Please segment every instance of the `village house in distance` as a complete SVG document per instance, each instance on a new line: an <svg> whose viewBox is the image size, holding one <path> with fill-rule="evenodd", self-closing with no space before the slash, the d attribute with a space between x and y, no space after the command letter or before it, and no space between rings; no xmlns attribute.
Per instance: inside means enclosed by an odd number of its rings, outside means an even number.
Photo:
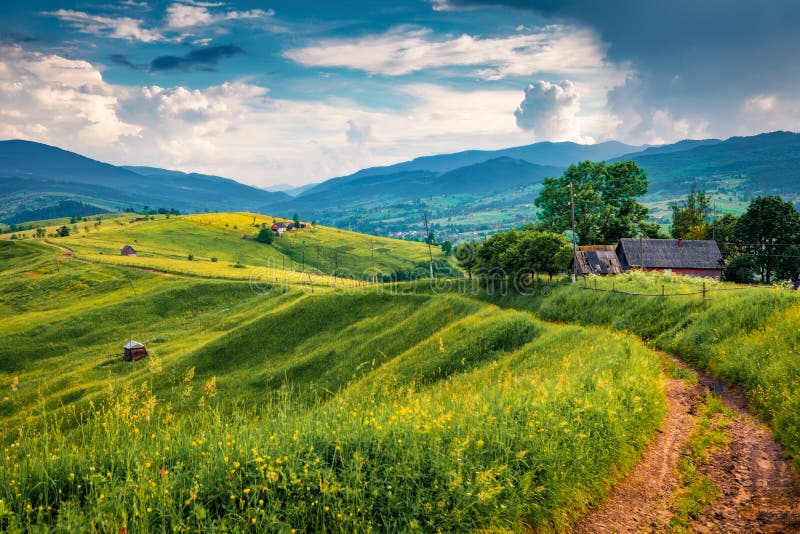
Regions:
<svg viewBox="0 0 800 534"><path fill-rule="evenodd" d="M581 246L576 253L571 265L577 276L616 274L633 269L645 271L709 278L720 280L724 264L721 253L716 242L711 240L655 239L633 238L622 238L617 246L611 245Z"/></svg>

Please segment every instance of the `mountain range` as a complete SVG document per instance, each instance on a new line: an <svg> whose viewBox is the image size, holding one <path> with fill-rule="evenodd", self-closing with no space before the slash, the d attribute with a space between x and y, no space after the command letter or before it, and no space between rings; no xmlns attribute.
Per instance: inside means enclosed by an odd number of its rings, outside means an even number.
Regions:
<svg viewBox="0 0 800 534"><path fill-rule="evenodd" d="M269 192L222 177L145 167L120 167L101 162L52 146L21 140L0 141L0 219L10 223L20 222L16 214L46 209L65 200L79 202L105 210L118 211L129 207L140 209L146 206L153 208L173 208L183 211L216 211L253 209L265 204L286 200L290 196L280 192Z"/></svg>
<svg viewBox="0 0 800 534"><path fill-rule="evenodd" d="M316 219L327 224L381 235L412 236L420 234L422 213L426 212L434 229L445 237L461 238L513 226L532 220L536 214L533 203L544 177L560 175L569 164L583 160L608 161L634 160L645 169L651 182L645 199L657 221L665 218L670 203L685 196L692 186L712 193L721 211L741 211L752 196L760 194L779 194L796 202L800 196L800 133L776 132L725 139L686 140L662 146L633 146L613 141L591 145L545 142L493 151L475 150L423 157L393 165L369 168L347 175L300 187L280 186L263 189L247 186L228 178L139 166L114 166L43 144L17 140L0 142L0 220L11 223L40 210L53 214L61 204L68 210L72 201L107 210L149 207L175 208L182 211L253 210L287 217L298 211L304 219Z"/></svg>

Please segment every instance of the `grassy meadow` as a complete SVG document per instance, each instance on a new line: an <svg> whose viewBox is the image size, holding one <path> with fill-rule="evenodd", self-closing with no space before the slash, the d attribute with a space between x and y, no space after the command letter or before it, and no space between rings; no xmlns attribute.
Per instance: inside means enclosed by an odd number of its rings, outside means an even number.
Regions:
<svg viewBox="0 0 800 534"><path fill-rule="evenodd" d="M3 326L0 354L4 454L0 474L0 529L11 531L45 529L127 531L372 531L563 530L601 497L635 460L663 418L664 406L659 358L632 336L590 328L548 324L526 311L506 309L466 296L419 291L390 293L368 285L351 292L321 286L313 293L299 284L255 288L245 281L157 274L141 269L62 258L59 251L33 240L0 241L0 316ZM136 363L121 362L122 344L132 337L146 343L151 357Z"/></svg>
<svg viewBox="0 0 800 534"><path fill-rule="evenodd" d="M800 470L800 296L797 292L777 287L752 286L738 287L732 284L706 281L707 300L702 300L702 281L687 277L674 277L648 273L633 273L611 278L590 279L583 283L559 286L550 296L537 298L511 297L490 299L502 305L533 310L541 319L605 327L635 334L653 347L678 356L698 369L706 371L728 383L742 386L747 393L751 408L773 427L776 437L785 447ZM680 295L668 297L627 295L620 291L659 295L664 287L664 293ZM596 282L599 289L619 291L593 291Z"/></svg>

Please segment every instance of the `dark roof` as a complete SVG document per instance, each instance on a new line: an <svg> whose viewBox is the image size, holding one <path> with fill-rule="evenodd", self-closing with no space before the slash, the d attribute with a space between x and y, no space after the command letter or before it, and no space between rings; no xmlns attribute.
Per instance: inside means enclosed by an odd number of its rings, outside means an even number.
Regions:
<svg viewBox="0 0 800 534"><path fill-rule="evenodd" d="M618 274L622 272L622 267L615 251L613 250L581 250L577 251L573 260L573 266L577 260L577 267L576 272L581 275L596 274Z"/></svg>
<svg viewBox="0 0 800 534"><path fill-rule="evenodd" d="M638 267L676 269L721 269L725 266L716 241L710 240L645 239L630 238L622 238L617 248L619 258L625 268Z"/></svg>
<svg viewBox="0 0 800 534"><path fill-rule="evenodd" d="M272 228L286 228L286 223L280 222L272 225Z"/></svg>
<svg viewBox="0 0 800 534"><path fill-rule="evenodd" d="M121 253L131 252L135 252L135 250L132 246L128 245L126 245L121 249Z"/></svg>

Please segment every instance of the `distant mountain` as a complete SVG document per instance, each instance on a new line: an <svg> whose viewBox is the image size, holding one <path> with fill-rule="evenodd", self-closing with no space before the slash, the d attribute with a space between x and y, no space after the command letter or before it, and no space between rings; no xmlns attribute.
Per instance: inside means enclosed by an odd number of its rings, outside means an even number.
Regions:
<svg viewBox="0 0 800 534"><path fill-rule="evenodd" d="M282 192L287 194L291 196L297 196L310 189L318 185L318 183L312 183L299 186L295 186L288 184L278 184L262 187L265 191L276 192Z"/></svg>
<svg viewBox="0 0 800 534"><path fill-rule="evenodd" d="M425 171L441 173L503 157L520 160L544 166L565 167L574 162L586 160L600 161L616 157L623 154L637 151L643 148L612 141L591 145L585 145L569 142L542 142L529 145L492 151L483 151L473 150L449 154L421 157L410 161L388 166L367 168L350 175L327 180L304 193L306 195L314 194L337 187L342 184L370 176L397 174L402 172L417 171Z"/></svg>
<svg viewBox="0 0 800 534"><path fill-rule="evenodd" d="M426 211L434 229L445 237L466 237L472 240L477 233L488 233L529 222L536 217L535 199L543 177L560 175L569 164L585 160L614 162L632 159L644 168L650 179L649 192L643 199L659 222L668 214L670 202L685 197L693 184L712 193L725 211L741 211L755 194L779 194L794 202L800 199L800 136L786 131L751 136L722 139L685 140L662 146L638 147L612 142L590 145L570 143L543 143L494 151L470 151L420 158L390 166L370 168L323 182L295 198L262 207L263 211L285 216L297 211L306 217L364 232L405 236L411 227L417 232L421 213Z"/></svg>
<svg viewBox="0 0 800 534"><path fill-rule="evenodd" d="M140 208L144 206L174 208L186 211L252 209L269 202L281 201L291 197L283 193L271 193L221 177L185 173L148 167L119 167L91 159L53 146L21 140L0 141L0 220L11 220L20 212L41 210L56 205L63 200L69 200L111 210L132 207Z"/></svg>
<svg viewBox="0 0 800 534"><path fill-rule="evenodd" d="M564 170L559 167L538 165L507 157L500 157L479 163L458 168L443 173L426 170L406 170L387 174L369 175L338 182L333 187L315 188L293 199L263 207L279 214L291 211L300 211L314 215L329 210L343 210L380 204L414 201L420 198L447 195L479 195L511 189L526 185L538 185L545 176L558 175Z"/></svg>
<svg viewBox="0 0 800 534"><path fill-rule="evenodd" d="M780 131L745 137L733 137L726 140L685 141L664 147L651 148L641 152L622 156L619 160L632 159L646 171L650 179L650 195L685 194L694 182L700 188L744 191L750 194L797 194L800 187L800 134L789 132Z"/></svg>

